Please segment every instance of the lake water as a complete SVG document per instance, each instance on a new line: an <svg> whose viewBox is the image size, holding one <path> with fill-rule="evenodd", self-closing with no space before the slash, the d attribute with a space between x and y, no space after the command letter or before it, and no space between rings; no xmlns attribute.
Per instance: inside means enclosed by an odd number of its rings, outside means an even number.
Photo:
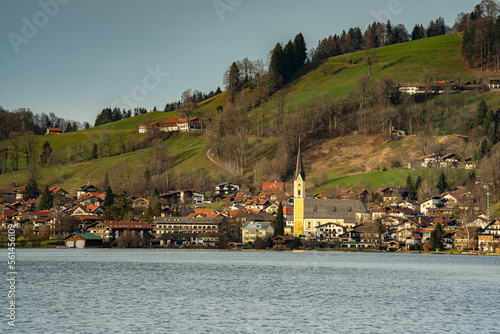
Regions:
<svg viewBox="0 0 500 334"><path fill-rule="evenodd" d="M334 253L312 252L294 253L286 252L123 250L62 250L17 250L16 329L7 326L7 283L2 284L3 312L0 332L33 333L337 333L500 333L500 257L403 254ZM7 253L3 250L0 254L2 272L6 277Z"/></svg>

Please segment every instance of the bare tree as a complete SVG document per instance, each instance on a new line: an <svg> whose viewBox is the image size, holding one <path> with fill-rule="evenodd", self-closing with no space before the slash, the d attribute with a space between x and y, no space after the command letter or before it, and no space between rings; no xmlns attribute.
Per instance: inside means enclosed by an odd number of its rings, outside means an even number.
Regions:
<svg viewBox="0 0 500 334"><path fill-rule="evenodd" d="M421 71L420 75L420 79L424 85L425 89L425 96L427 97L431 87L433 83L436 79L438 75L436 71L436 70L429 68L425 68Z"/></svg>
<svg viewBox="0 0 500 334"><path fill-rule="evenodd" d="M375 49L370 49L365 51L364 52L364 63L369 66L369 76L371 76L372 72L372 66L378 61L378 57Z"/></svg>
<svg viewBox="0 0 500 334"><path fill-rule="evenodd" d="M197 107L196 103L194 102L194 98L191 89L187 89L189 90L184 91L181 96L181 102L182 104L179 110L180 115L185 118L188 124L188 132L190 131L190 127L189 125Z"/></svg>
<svg viewBox="0 0 500 334"><path fill-rule="evenodd" d="M22 150L25 155L26 159L26 167L29 168L31 163L32 163L32 159L36 152L36 147L37 141L36 137L33 132L29 131L22 138L21 142L21 146Z"/></svg>
<svg viewBox="0 0 500 334"><path fill-rule="evenodd" d="M377 219L367 220L363 222L361 229L364 235L364 237L369 243L373 244L375 249L380 249L382 242L382 236L386 229L383 224L381 218Z"/></svg>

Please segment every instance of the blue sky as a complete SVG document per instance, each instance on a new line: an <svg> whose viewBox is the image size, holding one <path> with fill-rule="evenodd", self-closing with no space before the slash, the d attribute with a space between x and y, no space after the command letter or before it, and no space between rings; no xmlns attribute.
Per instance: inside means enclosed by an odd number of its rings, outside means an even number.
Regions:
<svg viewBox="0 0 500 334"><path fill-rule="evenodd" d="M38 113L54 112L58 116L93 123L97 114L105 107L116 105L122 107L142 106L150 110L155 106L162 110L167 102L178 101L183 90L190 89L208 92L222 86L222 75L233 61L247 57L252 60L260 59L267 61L269 52L277 42L286 42L300 32L304 35L308 49L317 46L318 40L358 25L363 31L370 22L390 19L393 24L404 23L410 32L416 23L426 24L442 15L448 25L452 25L458 13L464 11L470 12L479 1L459 0L424 1L408 0L355 0L351 1L301 0L114 0L0 0L0 105L9 110L24 107Z"/></svg>

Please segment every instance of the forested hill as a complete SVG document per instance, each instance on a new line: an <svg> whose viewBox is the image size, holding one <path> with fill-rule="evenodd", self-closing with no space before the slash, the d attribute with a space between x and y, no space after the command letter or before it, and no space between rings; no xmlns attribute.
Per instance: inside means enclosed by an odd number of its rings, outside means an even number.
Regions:
<svg viewBox="0 0 500 334"><path fill-rule="evenodd" d="M38 171L29 170L25 152L19 149L17 170L13 170L11 153L0 156L1 167L0 188L22 187L30 176L36 172L40 184L63 187L70 192L88 182L100 184L108 171L112 187L146 196L157 186L159 191L186 188L207 190L215 183L235 178L211 163L204 155L207 149L221 162L241 175L237 181L256 188L262 180L288 180L292 174L298 138L302 139L305 164L311 187L324 189L341 183L353 185L359 181L340 179L348 175L356 175L357 180L362 180L364 173L378 173L373 185L401 185L409 172L400 169L409 162L427 153L457 153L464 157L474 157L484 140L488 141L486 151L495 152L496 134L487 125L487 116L500 107L500 94L479 92L433 95L418 100L401 94L395 88L398 83L444 80L479 82L488 80L492 73L469 70L461 55L462 34L456 33L377 48L373 55L361 51L310 62L301 67L280 87L270 87L265 76L256 77L238 86L230 97L224 92L199 103L169 113L159 112L143 114L94 128L56 136L37 136L30 156L41 157L43 143L49 142L52 150ZM140 124L187 114L199 117L203 122L202 134L140 135L136 131ZM404 131L410 136L400 139L391 136L391 128ZM0 142L0 147L13 148L11 140ZM479 110L479 101L485 101L486 109ZM370 73L370 66L366 60L367 56L373 56Z"/></svg>

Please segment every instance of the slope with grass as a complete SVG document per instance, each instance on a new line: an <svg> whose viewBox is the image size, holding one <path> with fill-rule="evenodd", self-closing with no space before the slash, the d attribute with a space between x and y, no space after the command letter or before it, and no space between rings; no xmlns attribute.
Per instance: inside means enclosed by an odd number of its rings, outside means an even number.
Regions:
<svg viewBox="0 0 500 334"><path fill-rule="evenodd" d="M342 184L349 186L370 182L375 187L392 184L402 184L410 171L399 169L396 159L406 167L407 160L411 161L425 153L420 137L408 137L400 141L388 142L376 135L350 135L344 137L318 140L313 138L304 149L304 161L311 191L322 191ZM42 169L43 178L40 183L63 187L71 192L88 181L100 180L105 172L127 166L131 168L144 163L145 158L151 151L147 149L89 161L93 143L101 143L104 136L111 137L113 150L112 155L120 153L121 144L131 145L143 138L136 132L139 124L177 116L175 113L152 112L82 131L56 136L38 136L38 149L46 139L66 164L56 167ZM389 77L395 82L418 82L421 71L427 68L440 72L440 79L459 79L472 81L478 77L488 78L488 73L478 74L467 69L460 56L461 34L451 34L406 43L393 45L377 49L378 60L372 69L372 80ZM326 96L333 98L345 96L354 91L359 77L368 75L368 66L364 64L362 51L307 64L296 74L291 82L284 87L288 107L293 108L309 100ZM205 137L185 134L176 134L163 143L172 157L171 168L187 174L196 171L209 175L224 172L210 162L205 155ZM250 148L245 176L252 179L255 164L265 158L273 165L278 149L279 138L263 138L249 137ZM468 93L451 95L450 99L466 108L473 108L479 99L485 99L491 108L500 108L500 93L481 94ZM432 138L434 145L444 152L463 153L457 151L466 144L461 136L449 136L448 139L438 137ZM225 92L200 103L201 118L209 118L216 113L218 106L225 106ZM13 184L23 186L27 176L26 169L0 175L0 188L11 188ZM276 103L274 96L249 113L249 123L253 122L258 115L265 114L268 122L272 116L271 110ZM441 134L453 134L452 121L438 125ZM432 102L436 105L448 103L444 97L435 97ZM82 151L78 159L70 158L78 150ZM2 141L0 147L10 146L9 141ZM20 165L23 169L25 164L21 160Z"/></svg>

